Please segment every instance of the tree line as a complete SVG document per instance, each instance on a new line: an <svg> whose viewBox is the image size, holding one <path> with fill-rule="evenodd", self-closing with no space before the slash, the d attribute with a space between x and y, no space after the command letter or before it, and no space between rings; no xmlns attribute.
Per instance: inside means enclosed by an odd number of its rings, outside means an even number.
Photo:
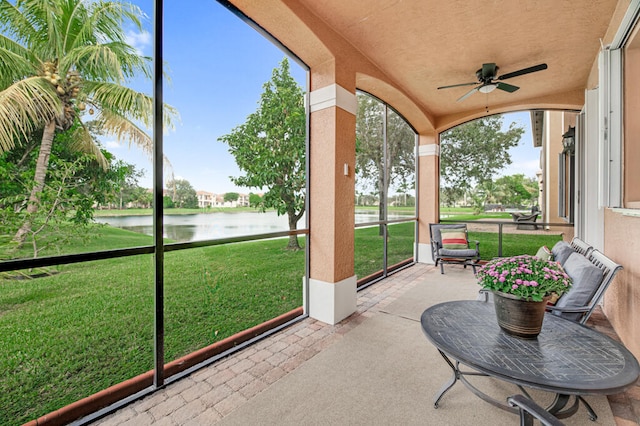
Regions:
<svg viewBox="0 0 640 426"><path fill-rule="evenodd" d="M523 174L516 174L514 175L502 176L494 180L492 179L486 180L465 191L452 190L449 188L441 188L441 205L448 207L467 206L473 207L475 213L479 213L485 210L502 210L506 208L514 208L531 207L537 205L538 199L539 187L537 179L532 177L527 177Z"/></svg>

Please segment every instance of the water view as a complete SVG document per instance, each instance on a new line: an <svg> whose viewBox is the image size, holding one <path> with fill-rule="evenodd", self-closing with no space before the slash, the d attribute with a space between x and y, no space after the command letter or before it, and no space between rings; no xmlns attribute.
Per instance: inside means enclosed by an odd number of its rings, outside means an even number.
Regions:
<svg viewBox="0 0 640 426"><path fill-rule="evenodd" d="M276 212L239 212L235 213L218 212L214 213L185 215L164 215L164 237L175 241L182 242L198 241L259 234L283 231L288 231L287 216L278 216ZM148 235L153 235L152 216L113 216L111 217L97 217L95 221L131 231ZM355 223L364 223L378 221L378 215L377 211L356 211L355 218ZM389 214L389 220L399 219L407 216L399 214ZM305 221L303 217L298 223L298 229L304 228Z"/></svg>

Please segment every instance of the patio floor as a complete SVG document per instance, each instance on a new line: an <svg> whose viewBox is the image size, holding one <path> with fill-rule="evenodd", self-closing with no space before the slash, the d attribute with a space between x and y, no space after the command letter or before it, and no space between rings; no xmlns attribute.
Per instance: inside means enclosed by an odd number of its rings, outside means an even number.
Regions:
<svg viewBox="0 0 640 426"><path fill-rule="evenodd" d="M359 292L357 312L334 327L308 318L125 407L94 423L98 425L253 425L416 424L435 424L514 425L519 423L516 416L496 408L477 398L461 384L457 384L446 394L437 410L433 408L432 398L449 376L448 368L435 349L422 334L418 316L427 307L446 300L475 298L478 289L470 270L448 265L443 276L431 265L417 264ZM596 424L625 426L640 425L640 384L624 393L610 397L587 398L599 415L597 422L590 422L584 409L565 421L568 425ZM492 379L483 379L486 391L501 396L517 393L517 388ZM589 325L617 338L600 311L593 314ZM543 401L550 395L534 394Z"/></svg>

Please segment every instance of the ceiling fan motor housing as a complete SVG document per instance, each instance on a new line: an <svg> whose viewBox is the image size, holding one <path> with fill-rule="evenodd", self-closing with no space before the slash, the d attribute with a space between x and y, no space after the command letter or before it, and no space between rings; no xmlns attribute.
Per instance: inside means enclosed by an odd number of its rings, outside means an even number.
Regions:
<svg viewBox="0 0 640 426"><path fill-rule="evenodd" d="M487 84L491 82L495 77L499 68L495 63L490 63L484 64L482 68L476 71L476 75L478 79L481 83Z"/></svg>

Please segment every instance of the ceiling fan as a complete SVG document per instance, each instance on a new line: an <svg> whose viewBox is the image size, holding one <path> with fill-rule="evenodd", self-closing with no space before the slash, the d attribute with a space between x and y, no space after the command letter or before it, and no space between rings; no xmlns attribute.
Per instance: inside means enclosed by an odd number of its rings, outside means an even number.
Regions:
<svg viewBox="0 0 640 426"><path fill-rule="evenodd" d="M496 75L499 68L495 63L487 63L482 65L482 68L476 71L478 82L463 83L439 87L436 89L442 89L465 86L476 85L474 88L462 96L456 101L462 101L478 91L482 93L489 93L496 89L496 88L510 93L515 92L520 87L501 82L504 80L531 73L547 69L547 64L544 63L522 69L498 76Z"/></svg>

